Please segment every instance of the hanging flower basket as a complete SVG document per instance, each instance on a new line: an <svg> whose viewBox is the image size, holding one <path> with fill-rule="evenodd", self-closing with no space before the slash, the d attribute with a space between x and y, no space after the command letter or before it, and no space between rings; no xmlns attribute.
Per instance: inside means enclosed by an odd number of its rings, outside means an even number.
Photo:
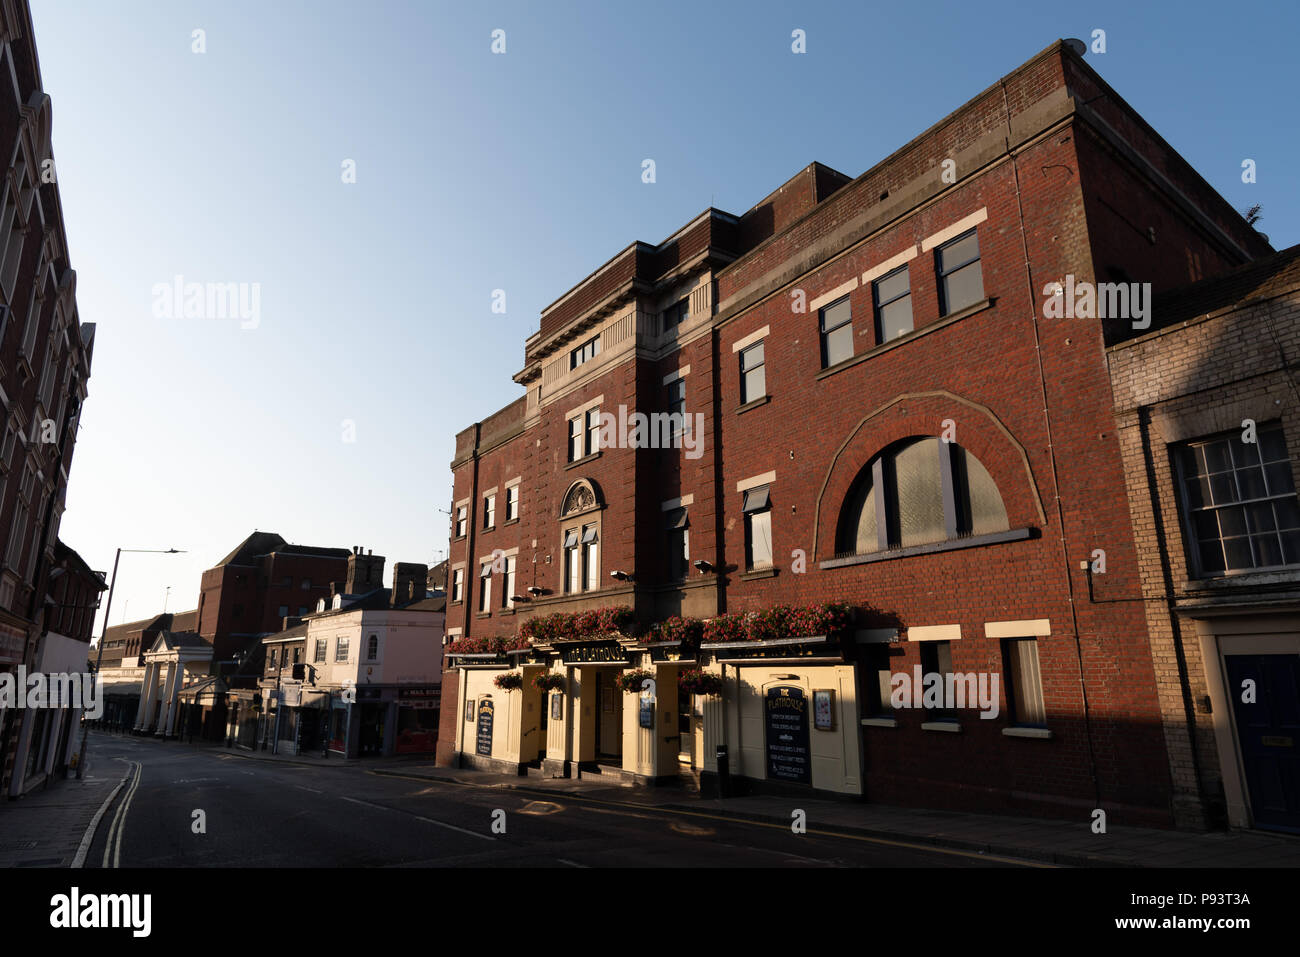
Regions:
<svg viewBox="0 0 1300 957"><path fill-rule="evenodd" d="M629 693L642 691L645 680L656 680L655 674L651 671L644 669L633 669L621 672L616 679L617 686L623 691Z"/></svg>
<svg viewBox="0 0 1300 957"><path fill-rule="evenodd" d="M506 672L495 677L494 684L498 689L509 692L521 688L523 683L522 675L518 672Z"/></svg>
<svg viewBox="0 0 1300 957"><path fill-rule="evenodd" d="M554 691L562 691L566 685L566 680L564 676L560 674L552 672L544 672L535 676L533 680L534 687L543 692Z"/></svg>
<svg viewBox="0 0 1300 957"><path fill-rule="evenodd" d="M697 669L683 669L678 676L679 690L684 693L705 696L718 697L722 695L723 688L722 679L718 674Z"/></svg>

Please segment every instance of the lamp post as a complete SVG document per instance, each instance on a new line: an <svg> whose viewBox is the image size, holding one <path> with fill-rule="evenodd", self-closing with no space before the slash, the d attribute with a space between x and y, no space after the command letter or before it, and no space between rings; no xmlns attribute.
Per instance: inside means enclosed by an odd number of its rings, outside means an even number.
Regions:
<svg viewBox="0 0 1300 957"><path fill-rule="evenodd" d="M97 680L101 680L101 670L102 658L109 622L109 616L115 585L115 581L120 557L123 552L136 553L177 554L185 551L172 549L164 550L142 549L129 549L117 548L105 609L104 619L97 654L95 672ZM83 732L77 766L76 779L81 780L85 762L89 725L83 718Z"/></svg>

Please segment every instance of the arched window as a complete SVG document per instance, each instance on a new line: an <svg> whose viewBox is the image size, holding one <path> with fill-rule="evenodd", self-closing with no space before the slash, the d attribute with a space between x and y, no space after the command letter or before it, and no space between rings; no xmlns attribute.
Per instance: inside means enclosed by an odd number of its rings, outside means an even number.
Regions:
<svg viewBox="0 0 1300 957"><path fill-rule="evenodd" d="M1009 529L1005 507L994 481L983 465L963 447L932 436L902 440L875 457L861 472L845 500L837 531L836 552L841 555L862 554L957 539Z"/></svg>

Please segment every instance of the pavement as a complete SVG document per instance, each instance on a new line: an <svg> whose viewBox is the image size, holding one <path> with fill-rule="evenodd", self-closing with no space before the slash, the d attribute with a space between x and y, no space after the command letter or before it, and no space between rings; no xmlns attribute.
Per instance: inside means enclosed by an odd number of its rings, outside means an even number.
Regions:
<svg viewBox="0 0 1300 957"><path fill-rule="evenodd" d="M129 766L106 757L89 756L82 779L78 780L71 773L67 779L53 781L44 789L35 791L24 797L0 802L0 868L45 867L71 867L85 851L93 834L91 824L98 824L102 808L114 797L129 770Z"/></svg>
<svg viewBox="0 0 1300 957"><path fill-rule="evenodd" d="M1090 823L888 806L861 802L762 796L705 798L679 787L641 788L617 780L528 777L435 766L427 755L361 759L321 758L319 754L289 755L212 745L127 739L131 750L110 758L114 748L102 748L97 762L93 754L82 782L68 779L20 800L0 804L0 867L70 867L83 844L89 845L89 826L129 770L131 758L220 759L225 766L311 768L350 788L364 780L424 781L465 789L464 796L518 791L518 799L562 796L569 807L669 814L677 817L790 832L794 811L803 810L808 834L827 839L844 838L914 849L927 847L1064 866L1225 868L1300 867L1300 837L1261 831L1192 832L1110 825L1105 834L1093 834ZM100 825L97 845L108 827Z"/></svg>

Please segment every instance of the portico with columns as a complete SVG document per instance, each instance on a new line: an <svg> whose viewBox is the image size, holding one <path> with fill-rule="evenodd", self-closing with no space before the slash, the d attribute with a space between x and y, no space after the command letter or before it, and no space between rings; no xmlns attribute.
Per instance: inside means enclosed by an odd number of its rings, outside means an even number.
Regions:
<svg viewBox="0 0 1300 957"><path fill-rule="evenodd" d="M210 674L213 657L213 647L194 632L164 632L159 634L154 643L143 655L144 671L135 726L136 733L151 733L164 737L172 737L177 731L180 691L188 684Z"/></svg>

